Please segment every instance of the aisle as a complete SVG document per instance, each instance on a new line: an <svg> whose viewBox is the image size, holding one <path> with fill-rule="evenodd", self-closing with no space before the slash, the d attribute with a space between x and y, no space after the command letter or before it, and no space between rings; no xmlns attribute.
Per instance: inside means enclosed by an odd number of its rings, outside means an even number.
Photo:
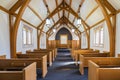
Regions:
<svg viewBox="0 0 120 80"><path fill-rule="evenodd" d="M87 80L87 71L86 69L85 72L86 75L82 76L80 74L77 66L75 66L74 62L71 57L70 55L70 51L67 49L61 49L63 50L59 49L58 50L58 54L55 60L56 61L54 61L52 66L48 68L48 72L46 77L43 79L39 77L38 76L38 80Z"/></svg>

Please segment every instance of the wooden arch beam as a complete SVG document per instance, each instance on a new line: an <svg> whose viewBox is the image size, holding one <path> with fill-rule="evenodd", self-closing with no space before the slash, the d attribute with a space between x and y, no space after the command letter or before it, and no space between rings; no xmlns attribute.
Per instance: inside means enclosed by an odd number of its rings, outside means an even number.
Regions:
<svg viewBox="0 0 120 80"><path fill-rule="evenodd" d="M76 27L73 23L72 25L72 22L68 21L70 20L68 19L65 17L64 17L66 21L67 19L68 24L69 24L75 28L78 33L81 33Z"/></svg>
<svg viewBox="0 0 120 80"><path fill-rule="evenodd" d="M114 26L113 26L108 13L106 9L104 4L104 0L96 0L96 1L100 7L105 18L107 25L109 34L110 46L110 56L115 56L115 27L117 26ZM114 22L114 25L117 23L115 22ZM114 20L116 20L115 18Z"/></svg>
<svg viewBox="0 0 120 80"><path fill-rule="evenodd" d="M58 24L60 23L60 22L63 18L63 17L61 18L50 28L47 32L48 35L54 27Z"/></svg>
<svg viewBox="0 0 120 80"><path fill-rule="evenodd" d="M61 10L61 7L64 7L62 6L63 4L62 2L58 7L53 10L54 11L50 13L41 23L38 27L38 30L40 28L43 23L45 23L45 21L47 17L51 17L57 13L57 12Z"/></svg>
<svg viewBox="0 0 120 80"><path fill-rule="evenodd" d="M15 22L13 26L11 26L12 24L11 22L10 27L11 25L10 30L10 34L11 34L10 36L11 38L10 37L11 41L10 39L11 43L10 41L11 49L11 57L14 58L16 57L16 49L17 35L18 29L20 22L20 21L25 10L30 1L31 0L25 0L23 4L22 4L20 9L17 15ZM10 20L12 23L11 19L12 17L10 15Z"/></svg>
<svg viewBox="0 0 120 80"><path fill-rule="evenodd" d="M82 22L84 25L83 26L84 26L84 29L87 37L87 41L88 41L88 48L90 48L90 33L88 34L87 29L85 28L86 25L89 28L91 27L81 18ZM75 17L81 17L66 3L66 5L68 8L65 8L65 10L67 10L68 12L71 12ZM90 32L90 31L89 32Z"/></svg>
<svg viewBox="0 0 120 80"><path fill-rule="evenodd" d="M16 4L12 6L12 9L11 7L9 11L12 13L16 13L14 12L17 11L18 8L20 8L20 6L26 1L24 0L19 0L15 3Z"/></svg>

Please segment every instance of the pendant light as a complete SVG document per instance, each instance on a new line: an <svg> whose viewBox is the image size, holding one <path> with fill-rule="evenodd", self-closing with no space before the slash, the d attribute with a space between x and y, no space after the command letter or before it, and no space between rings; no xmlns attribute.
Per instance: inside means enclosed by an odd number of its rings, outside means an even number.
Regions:
<svg viewBox="0 0 120 80"><path fill-rule="evenodd" d="M80 19L81 15L80 17L80 11L78 14L79 16L77 20L77 26L81 26L81 17Z"/></svg>
<svg viewBox="0 0 120 80"><path fill-rule="evenodd" d="M50 18L48 17L49 13L47 9L47 15L46 22L46 26L48 26L48 28L51 24Z"/></svg>
<svg viewBox="0 0 120 80"><path fill-rule="evenodd" d="M56 31L55 27L53 30L54 34Z"/></svg>
<svg viewBox="0 0 120 80"><path fill-rule="evenodd" d="M75 32L75 30L76 29L72 28L72 32Z"/></svg>

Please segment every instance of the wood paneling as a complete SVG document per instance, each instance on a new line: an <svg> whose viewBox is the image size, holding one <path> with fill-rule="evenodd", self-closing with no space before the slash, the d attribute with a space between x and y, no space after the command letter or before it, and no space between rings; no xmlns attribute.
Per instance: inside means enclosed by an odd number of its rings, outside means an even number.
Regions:
<svg viewBox="0 0 120 80"><path fill-rule="evenodd" d="M68 40L68 44L60 44L60 40L48 40L48 48L69 48L76 49L80 48L79 41L80 40Z"/></svg>

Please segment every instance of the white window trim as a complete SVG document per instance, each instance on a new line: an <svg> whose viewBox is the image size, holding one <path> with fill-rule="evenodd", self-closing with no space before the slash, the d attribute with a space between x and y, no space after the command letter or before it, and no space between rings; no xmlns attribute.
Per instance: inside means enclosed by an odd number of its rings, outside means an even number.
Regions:
<svg viewBox="0 0 120 80"><path fill-rule="evenodd" d="M94 42L93 43L95 47L104 47L104 28L105 27L101 26L94 29ZM101 43L101 29L103 29L103 43L101 45L100 41ZM96 40L96 33L99 32L99 36L97 37L99 37L99 41L97 45Z"/></svg>

